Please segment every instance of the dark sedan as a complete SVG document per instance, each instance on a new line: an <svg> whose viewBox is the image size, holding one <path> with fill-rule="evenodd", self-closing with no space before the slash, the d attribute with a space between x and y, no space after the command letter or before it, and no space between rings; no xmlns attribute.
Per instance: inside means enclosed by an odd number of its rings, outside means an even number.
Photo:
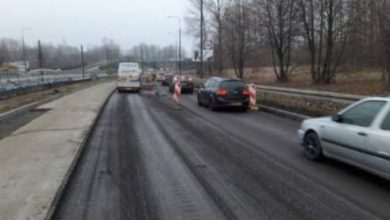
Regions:
<svg viewBox="0 0 390 220"><path fill-rule="evenodd" d="M194 88L192 76L188 75L184 75L180 76L178 75L177 74L176 79L179 79L180 77L181 91L183 93L188 93L192 94L194 90ZM173 78L169 86L169 90L172 94L174 90L174 84L176 80Z"/></svg>
<svg viewBox="0 0 390 220"><path fill-rule="evenodd" d="M173 74L164 74L161 79L161 85L164 86L169 86L171 81L172 81L172 80L174 76Z"/></svg>
<svg viewBox="0 0 390 220"><path fill-rule="evenodd" d="M198 91L197 98L199 106L208 106L210 109L215 110L221 107L234 107L239 108L243 111L248 110L249 102L249 91L245 83L239 80L225 79L217 77L213 77L206 81L202 87Z"/></svg>

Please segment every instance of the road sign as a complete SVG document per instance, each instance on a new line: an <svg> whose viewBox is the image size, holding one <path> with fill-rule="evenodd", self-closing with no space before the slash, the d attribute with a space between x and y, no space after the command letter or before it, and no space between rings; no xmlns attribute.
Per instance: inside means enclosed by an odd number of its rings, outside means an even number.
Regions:
<svg viewBox="0 0 390 220"><path fill-rule="evenodd" d="M206 61L210 59L211 58L213 58L214 52L214 50L212 49L204 49L203 52L203 61ZM195 50L193 53L193 62L200 62L200 52L199 50Z"/></svg>

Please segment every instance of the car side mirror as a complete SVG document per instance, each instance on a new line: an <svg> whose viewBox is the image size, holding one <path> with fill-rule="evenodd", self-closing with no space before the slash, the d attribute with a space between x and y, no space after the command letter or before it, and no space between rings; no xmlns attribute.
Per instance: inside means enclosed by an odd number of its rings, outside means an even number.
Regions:
<svg viewBox="0 0 390 220"><path fill-rule="evenodd" d="M336 114L332 116L332 121L339 123L341 123L343 120L341 115L340 114Z"/></svg>

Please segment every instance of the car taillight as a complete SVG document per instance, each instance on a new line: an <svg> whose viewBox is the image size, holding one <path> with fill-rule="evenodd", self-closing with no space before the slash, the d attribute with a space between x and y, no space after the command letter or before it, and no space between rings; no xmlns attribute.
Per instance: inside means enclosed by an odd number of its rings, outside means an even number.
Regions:
<svg viewBox="0 0 390 220"><path fill-rule="evenodd" d="M243 95L247 97L251 96L250 95L250 94L249 90L245 89L244 91L243 89Z"/></svg>
<svg viewBox="0 0 390 220"><path fill-rule="evenodd" d="M221 90L217 90L216 94L220 96L226 96L228 94L228 90L224 89L219 89Z"/></svg>

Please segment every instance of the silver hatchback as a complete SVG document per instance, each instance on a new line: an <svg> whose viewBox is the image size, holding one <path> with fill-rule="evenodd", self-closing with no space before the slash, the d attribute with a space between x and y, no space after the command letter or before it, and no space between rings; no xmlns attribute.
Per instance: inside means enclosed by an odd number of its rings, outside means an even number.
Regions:
<svg viewBox="0 0 390 220"><path fill-rule="evenodd" d="M325 117L305 120L298 131L299 141L304 148L305 156L312 160L320 160L323 156L328 157L348 163L390 180L390 98L367 98L348 107L332 117Z"/></svg>

